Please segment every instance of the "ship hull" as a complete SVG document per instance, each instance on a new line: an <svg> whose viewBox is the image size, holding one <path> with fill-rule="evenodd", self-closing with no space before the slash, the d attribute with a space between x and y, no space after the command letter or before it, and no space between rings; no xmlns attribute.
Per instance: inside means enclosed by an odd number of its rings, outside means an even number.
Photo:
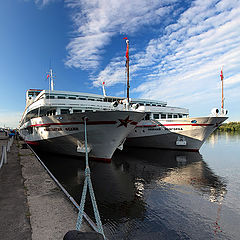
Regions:
<svg viewBox="0 0 240 240"><path fill-rule="evenodd" d="M46 151L55 153L82 157L80 156L85 156L84 127L83 117L87 117L87 132L89 156L91 158L103 160L110 160L117 147L124 141L126 137L135 127L137 123L141 120L144 115L143 113L126 111L98 111L94 112L76 113L71 114L39 117L32 119L20 127L20 134L28 144L41 151Z"/></svg>
<svg viewBox="0 0 240 240"><path fill-rule="evenodd" d="M147 120L142 120L136 127L129 135L125 143L127 146L142 147L150 148L171 149L181 150L198 151L201 147L209 135L227 119L227 117L199 117L195 118L191 118L171 120Z"/></svg>

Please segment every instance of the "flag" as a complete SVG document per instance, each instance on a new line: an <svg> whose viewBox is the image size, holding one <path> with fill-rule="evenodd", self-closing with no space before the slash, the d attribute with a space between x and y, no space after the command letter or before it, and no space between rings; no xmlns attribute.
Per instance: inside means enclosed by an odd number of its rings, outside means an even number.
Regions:
<svg viewBox="0 0 240 240"><path fill-rule="evenodd" d="M101 83L104 85L105 85L105 82Z"/></svg>
<svg viewBox="0 0 240 240"><path fill-rule="evenodd" d="M48 74L47 77L47 79L51 76Z"/></svg>
<svg viewBox="0 0 240 240"><path fill-rule="evenodd" d="M125 39L127 39L127 37L122 38Z"/></svg>
<svg viewBox="0 0 240 240"><path fill-rule="evenodd" d="M129 60L129 44L127 43L126 56L127 60Z"/></svg>
<svg viewBox="0 0 240 240"><path fill-rule="evenodd" d="M222 68L221 71L221 75L220 73L221 81L223 81L223 77L224 79L223 74Z"/></svg>

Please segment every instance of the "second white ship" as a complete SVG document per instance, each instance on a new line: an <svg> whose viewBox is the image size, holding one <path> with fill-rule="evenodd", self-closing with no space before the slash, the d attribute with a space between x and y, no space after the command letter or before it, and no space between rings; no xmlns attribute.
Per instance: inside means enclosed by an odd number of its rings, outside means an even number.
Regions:
<svg viewBox="0 0 240 240"><path fill-rule="evenodd" d="M131 105L138 104L138 111L142 111L146 113L145 118L138 123L136 127L128 136L126 141L126 145L130 146L151 148L170 149L198 151L209 135L225 121L229 117L226 117L227 111L223 109L221 112L217 109L213 109L211 115L207 117L189 117L189 113L188 109L168 106L166 102L154 100L138 99L131 99Z"/></svg>

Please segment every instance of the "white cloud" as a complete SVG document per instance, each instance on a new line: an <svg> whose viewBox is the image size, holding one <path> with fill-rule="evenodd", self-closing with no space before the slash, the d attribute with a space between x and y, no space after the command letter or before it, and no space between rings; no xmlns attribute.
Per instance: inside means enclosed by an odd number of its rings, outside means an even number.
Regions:
<svg viewBox="0 0 240 240"><path fill-rule="evenodd" d="M1 110L0 113L0 127L4 127L17 128L22 115L22 112L12 112Z"/></svg>
<svg viewBox="0 0 240 240"><path fill-rule="evenodd" d="M131 68L133 71L132 77L140 75L143 81L132 92L138 93L140 97L167 100L172 104L189 106L192 104L207 104L220 102L220 92L218 88L220 81L220 69L223 64L227 93L231 92L230 88L239 84L239 75L240 63L239 59L240 51L240 1L217 1L194 1L186 11L181 14L176 22L167 27L164 35L156 39L151 39L144 50L132 56ZM112 75L116 69L117 63L116 57L99 75L104 76L106 80L111 79ZM144 75L141 75L143 68L145 71ZM119 82L116 78L114 82ZM113 79L110 84L114 83ZM238 97L235 93L234 97Z"/></svg>
<svg viewBox="0 0 240 240"><path fill-rule="evenodd" d="M48 5L53 2L58 1L60 0L33 0L35 4L41 8L42 8ZM26 0L24 1L28 1L30 0Z"/></svg>
<svg viewBox="0 0 240 240"><path fill-rule="evenodd" d="M225 84L228 88L229 87L236 84L240 84L240 73L236 74L227 78L225 82L224 80L224 86ZM240 96L240 92L239 91L238 96ZM240 103L240 98L239 101Z"/></svg>
<svg viewBox="0 0 240 240"><path fill-rule="evenodd" d="M75 30L74 35L75 35L67 46L68 56L65 64L69 67L79 67L83 69L95 69L99 64L105 46L108 45L112 37L117 34L131 34L139 30L141 27L160 23L160 20L171 10L172 6L176 0L163 1L147 0L96 0L92 1L86 0L66 0L66 5L73 10L73 14L72 18Z"/></svg>

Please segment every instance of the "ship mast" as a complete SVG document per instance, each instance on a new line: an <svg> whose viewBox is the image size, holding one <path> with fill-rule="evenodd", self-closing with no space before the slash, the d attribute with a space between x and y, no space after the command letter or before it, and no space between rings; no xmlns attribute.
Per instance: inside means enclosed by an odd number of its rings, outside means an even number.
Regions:
<svg viewBox="0 0 240 240"><path fill-rule="evenodd" d="M51 91L55 90L54 89L54 85L53 76L53 71L54 70L50 69L50 79L51 87Z"/></svg>
<svg viewBox="0 0 240 240"><path fill-rule="evenodd" d="M223 70L222 72L223 68L221 68L221 74L220 75L222 83L222 97L221 110L222 114L223 112L224 104L224 100L223 87L223 77L224 79L223 74Z"/></svg>
<svg viewBox="0 0 240 240"><path fill-rule="evenodd" d="M105 84L104 80L102 83L103 94L105 98L106 97Z"/></svg>
<svg viewBox="0 0 240 240"><path fill-rule="evenodd" d="M129 80L129 40L126 38L125 37L127 46L126 55L126 61L127 75L127 100L129 104L129 91L130 87Z"/></svg>

